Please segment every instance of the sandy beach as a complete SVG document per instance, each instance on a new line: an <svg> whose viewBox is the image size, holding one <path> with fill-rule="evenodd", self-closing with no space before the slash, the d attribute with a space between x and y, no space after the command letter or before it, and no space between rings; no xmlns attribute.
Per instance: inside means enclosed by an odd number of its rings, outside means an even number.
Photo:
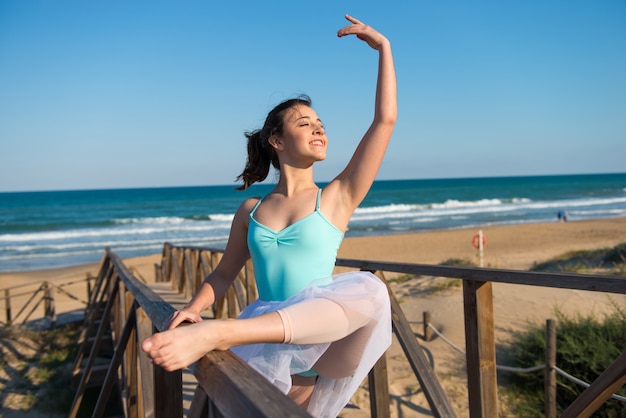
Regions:
<svg viewBox="0 0 626 418"><path fill-rule="evenodd" d="M539 263L571 251L612 247L626 241L626 218L559 223L482 227L486 240L484 252L484 267L526 270ZM513 331L523 329L529 322L542 323L554 314L556 307L567 314L600 314L612 309L612 303L626 304L626 295L609 295L601 293L500 284L494 284L494 306L496 326L496 338L499 343L505 342ZM472 245L472 239L479 228L464 230L456 230L370 237L345 238L337 257L346 258L415 263L438 264L451 258L468 259L478 263L477 251ZM435 293L420 290L430 278L394 285L394 289L407 317L413 324L416 335L421 336L422 312L430 311L435 326L452 342L463 349L464 343L461 289L455 288ZM404 362L398 345L394 344L389 352L390 389L394 405L393 416L413 417L428 416L428 405L420 393L419 385ZM434 367L455 407L460 412L465 410L467 403L464 386L463 362L465 358L439 338L429 342L420 341L434 361ZM48 280L54 282L84 279L87 274L96 275L99 268L97 264L42 271L29 271L13 273L0 273L0 289ZM153 280L154 264L159 262L160 254L126 260L128 267L149 282ZM80 303L59 297L56 306L57 313L80 308ZM85 283L75 284L74 292L85 292Z"/></svg>

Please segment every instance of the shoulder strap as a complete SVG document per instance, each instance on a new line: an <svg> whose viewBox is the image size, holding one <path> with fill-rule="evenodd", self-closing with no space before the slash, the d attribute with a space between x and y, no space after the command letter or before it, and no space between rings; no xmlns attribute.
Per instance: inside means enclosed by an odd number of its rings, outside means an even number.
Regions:
<svg viewBox="0 0 626 418"><path fill-rule="evenodd" d="M319 211L320 209L320 204L322 188L318 188L318 191L316 203L316 211Z"/></svg>
<svg viewBox="0 0 626 418"><path fill-rule="evenodd" d="M260 204L263 200L265 196L261 197L260 197L258 201L255 205L250 213L251 218L254 214L256 210Z"/></svg>

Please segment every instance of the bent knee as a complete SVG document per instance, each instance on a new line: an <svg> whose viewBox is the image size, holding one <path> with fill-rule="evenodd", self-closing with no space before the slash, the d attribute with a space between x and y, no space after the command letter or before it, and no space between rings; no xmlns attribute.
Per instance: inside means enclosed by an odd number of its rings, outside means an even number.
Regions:
<svg viewBox="0 0 626 418"><path fill-rule="evenodd" d="M313 368L318 374L324 377L335 379L348 377L354 374L358 367L360 358L353 356L342 356L335 358L320 358Z"/></svg>

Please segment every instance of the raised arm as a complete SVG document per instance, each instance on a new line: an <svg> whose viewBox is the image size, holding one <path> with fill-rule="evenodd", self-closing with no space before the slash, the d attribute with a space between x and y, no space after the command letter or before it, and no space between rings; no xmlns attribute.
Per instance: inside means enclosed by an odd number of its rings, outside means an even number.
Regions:
<svg viewBox="0 0 626 418"><path fill-rule="evenodd" d="M360 142L346 168L338 175L336 179L348 211L352 212L361 202L365 197L373 182L380 166L390 140L397 117L397 91L395 70L390 43L386 37L369 26L350 16L346 15L351 24L342 28L337 32L339 37L354 35L365 42L379 53L378 74L373 121Z"/></svg>

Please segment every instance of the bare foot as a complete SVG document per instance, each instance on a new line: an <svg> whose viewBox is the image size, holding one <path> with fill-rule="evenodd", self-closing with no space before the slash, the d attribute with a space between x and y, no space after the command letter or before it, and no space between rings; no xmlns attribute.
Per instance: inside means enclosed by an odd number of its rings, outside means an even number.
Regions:
<svg viewBox="0 0 626 418"><path fill-rule="evenodd" d="M168 371L172 371L184 368L193 363L210 351L217 349L222 350L228 349L228 346L223 346L224 343L220 337L223 333L219 332L223 321L208 320L190 325L181 327L155 334L142 342L141 347L147 354L154 364L162 367Z"/></svg>
<svg viewBox="0 0 626 418"><path fill-rule="evenodd" d="M155 334L144 341L141 346L153 363L169 371L181 369L193 363L211 350L227 350L236 345L259 343L280 343L284 341L284 329L279 313L271 312L257 317L239 320L231 319L207 320Z"/></svg>

